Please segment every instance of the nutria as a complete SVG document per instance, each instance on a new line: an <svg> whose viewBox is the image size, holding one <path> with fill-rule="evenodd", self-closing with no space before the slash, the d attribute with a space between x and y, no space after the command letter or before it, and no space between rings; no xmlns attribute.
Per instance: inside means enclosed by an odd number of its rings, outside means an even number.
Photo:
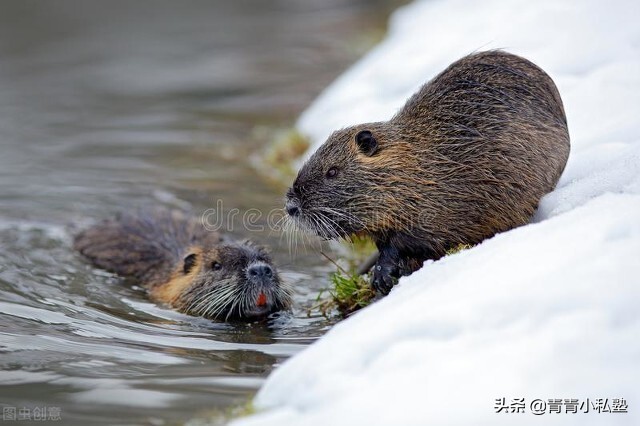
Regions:
<svg viewBox="0 0 640 426"><path fill-rule="evenodd" d="M398 277L412 273L428 259L437 259L460 244L476 244L493 235L527 223L536 209L541 197L554 188L565 166L570 148L566 118L559 93L552 79L541 69L526 59L501 51L488 51L469 55L455 62L419 89L390 121L356 125L334 132L303 166L287 194L286 211L296 225L326 238L342 238L357 234L370 235L380 252L372 276L372 287L384 294L388 293Z"/></svg>
<svg viewBox="0 0 640 426"><path fill-rule="evenodd" d="M74 247L96 266L134 280L147 289L152 300L165 303L185 313L219 319L252 319L266 316L273 312L289 307L291 303L290 288L282 283L274 265L265 249L248 241L234 242L215 232L207 231L201 222L179 211L160 208L138 210L134 213L124 213L114 218L106 220L79 233L75 238Z"/></svg>

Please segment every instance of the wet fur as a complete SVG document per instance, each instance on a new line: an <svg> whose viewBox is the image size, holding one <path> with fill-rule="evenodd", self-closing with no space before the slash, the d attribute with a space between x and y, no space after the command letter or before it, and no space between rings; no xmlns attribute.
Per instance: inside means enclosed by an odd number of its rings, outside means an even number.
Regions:
<svg viewBox="0 0 640 426"><path fill-rule="evenodd" d="M201 224L178 211L159 209L142 209L134 213L122 213L82 232L75 237L74 248L85 256L96 266L125 277L130 277L150 288L168 282L177 266L181 264L185 256L190 253L190 246L214 246L223 240L218 233L206 231Z"/></svg>

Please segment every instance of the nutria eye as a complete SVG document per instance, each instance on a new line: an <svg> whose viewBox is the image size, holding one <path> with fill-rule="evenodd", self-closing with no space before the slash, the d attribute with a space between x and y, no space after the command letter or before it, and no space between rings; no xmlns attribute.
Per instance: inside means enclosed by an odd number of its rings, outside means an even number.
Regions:
<svg viewBox="0 0 640 426"><path fill-rule="evenodd" d="M212 262L211 267L214 270L218 270L222 269L222 265L220 263L216 262Z"/></svg>
<svg viewBox="0 0 640 426"><path fill-rule="evenodd" d="M332 179L336 177L338 173L338 168L336 167L331 167L326 173L326 177L330 179Z"/></svg>
<svg viewBox="0 0 640 426"><path fill-rule="evenodd" d="M377 151L378 147L378 143L369 130L364 130L357 133L355 137L355 141L360 151L367 156L371 156Z"/></svg>

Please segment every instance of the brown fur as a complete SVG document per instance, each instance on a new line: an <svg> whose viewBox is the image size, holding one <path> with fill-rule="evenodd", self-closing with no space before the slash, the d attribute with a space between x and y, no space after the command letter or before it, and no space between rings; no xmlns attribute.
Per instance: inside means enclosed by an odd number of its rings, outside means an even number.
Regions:
<svg viewBox="0 0 640 426"><path fill-rule="evenodd" d="M495 234L528 223L542 196L554 188L565 166L570 149L569 136L561 98L551 78L537 66L525 59L502 51L489 51L470 55L455 62L419 90L390 121L358 125L334 132L303 167L288 194L287 209L299 215L295 218L298 224L327 238L344 237L354 233L364 233L372 236L380 251L380 258L374 270L373 286L386 294L396 276L413 272L427 259L438 259L449 249L461 244L475 244ZM356 140L360 131L369 131L373 138L360 145ZM336 176L328 179L329 168L338 168Z"/></svg>
<svg viewBox="0 0 640 426"><path fill-rule="evenodd" d="M287 308L291 302L290 290L282 283L265 249L249 242L237 243L226 239L216 232L207 231L199 221L179 211L156 208L147 210L141 210L133 214L125 213L115 218L106 220L78 234L73 246L96 266L135 280L147 289L152 300L167 304L185 313L219 318L264 316L276 310ZM250 267L265 265L270 271L270 276L262 281L250 275ZM266 296L267 304L263 306L253 306L261 293Z"/></svg>

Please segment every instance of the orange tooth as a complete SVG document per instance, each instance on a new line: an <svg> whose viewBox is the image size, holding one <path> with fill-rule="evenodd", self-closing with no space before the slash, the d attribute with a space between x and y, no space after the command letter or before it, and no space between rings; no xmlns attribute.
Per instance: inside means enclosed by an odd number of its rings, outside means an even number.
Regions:
<svg viewBox="0 0 640 426"><path fill-rule="evenodd" d="M265 294L261 292L258 297L257 300L257 306L262 306L266 305L267 301L267 299Z"/></svg>

